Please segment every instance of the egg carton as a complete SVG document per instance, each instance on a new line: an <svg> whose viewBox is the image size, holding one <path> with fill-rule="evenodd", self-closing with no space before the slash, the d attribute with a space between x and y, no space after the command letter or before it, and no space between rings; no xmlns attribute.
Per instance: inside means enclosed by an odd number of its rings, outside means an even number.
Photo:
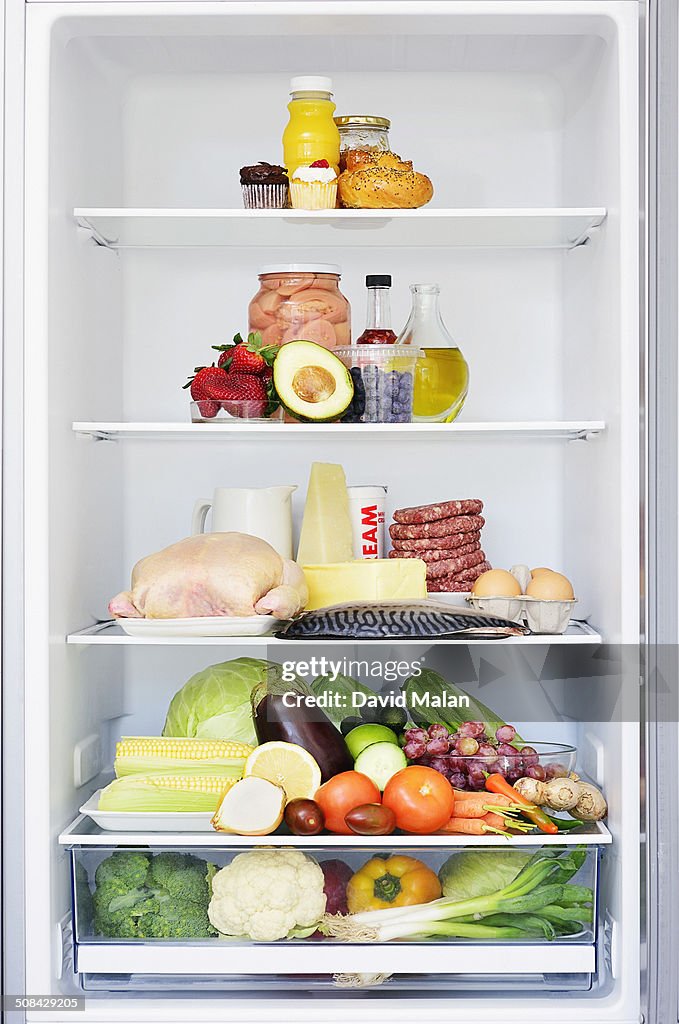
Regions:
<svg viewBox="0 0 679 1024"><path fill-rule="evenodd" d="M557 635L565 632L572 616L572 611L578 600L545 600L524 595L515 597L498 596L478 597L471 595L465 599L474 608L528 626L532 633Z"/></svg>

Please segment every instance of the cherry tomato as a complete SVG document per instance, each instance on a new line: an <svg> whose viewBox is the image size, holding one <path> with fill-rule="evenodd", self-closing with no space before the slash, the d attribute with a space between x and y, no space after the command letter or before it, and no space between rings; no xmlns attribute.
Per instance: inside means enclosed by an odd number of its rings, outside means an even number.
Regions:
<svg viewBox="0 0 679 1024"><path fill-rule="evenodd" d="M387 835L392 833L396 826L396 820L394 812L389 808L379 804L370 803L360 805L354 808L345 815L345 821L351 832L361 835L372 836Z"/></svg>
<svg viewBox="0 0 679 1024"><path fill-rule="evenodd" d="M338 834L351 835L352 831L345 821L345 816L354 808L365 803L380 803L380 791L373 781L363 774L355 771L347 771L334 776L321 786L313 797L325 816L325 827L330 831Z"/></svg>
<svg viewBox="0 0 679 1024"><path fill-rule="evenodd" d="M388 782L382 798L383 805L394 811L397 828L416 834L430 834L442 828L450 819L453 813L454 793L449 781L438 772L426 766L412 765L398 771Z"/></svg>
<svg viewBox="0 0 679 1024"><path fill-rule="evenodd" d="M299 798L291 800L286 806L284 816L285 822L293 834L303 836L316 836L324 829L324 816L320 807L315 801L310 799Z"/></svg>

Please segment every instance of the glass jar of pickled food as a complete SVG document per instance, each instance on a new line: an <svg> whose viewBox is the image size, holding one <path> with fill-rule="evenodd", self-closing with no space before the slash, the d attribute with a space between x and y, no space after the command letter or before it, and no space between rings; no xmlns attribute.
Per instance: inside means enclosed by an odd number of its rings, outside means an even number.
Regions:
<svg viewBox="0 0 679 1024"><path fill-rule="evenodd" d="M340 171L344 171L346 166L345 153L350 150L361 150L371 152L386 152L390 150L389 138L388 134L391 123L389 119L380 116L358 115L347 115L333 118L339 130L340 140Z"/></svg>
<svg viewBox="0 0 679 1024"><path fill-rule="evenodd" d="M451 422L459 415L468 393L469 375L468 366L459 348L444 324L439 308L440 287L436 284L415 284L410 286L412 297L412 307L410 316L405 327L397 339L396 345L415 345L422 353L416 365L413 404L413 422Z"/></svg>
<svg viewBox="0 0 679 1024"><path fill-rule="evenodd" d="M330 349L351 344L351 321L350 304L339 288L340 267L332 264L276 264L262 267L259 273L260 288L248 306L248 330L260 332L265 345L278 345L297 340L311 341Z"/></svg>

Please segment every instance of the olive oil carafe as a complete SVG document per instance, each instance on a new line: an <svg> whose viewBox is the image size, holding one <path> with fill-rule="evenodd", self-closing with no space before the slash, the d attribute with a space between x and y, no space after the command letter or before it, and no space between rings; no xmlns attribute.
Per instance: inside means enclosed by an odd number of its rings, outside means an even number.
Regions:
<svg viewBox="0 0 679 1024"><path fill-rule="evenodd" d="M397 340L397 345L411 344L421 350L422 354L416 365L414 387L413 422L451 422L459 415L468 392L469 373L468 366L460 350L446 328L439 310L440 287L435 284L415 284L410 286L412 297L412 309L405 327Z"/></svg>

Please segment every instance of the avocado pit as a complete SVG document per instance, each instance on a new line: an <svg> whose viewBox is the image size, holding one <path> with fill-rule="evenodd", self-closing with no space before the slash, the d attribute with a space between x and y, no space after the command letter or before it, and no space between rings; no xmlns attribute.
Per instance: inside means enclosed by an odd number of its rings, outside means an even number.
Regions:
<svg viewBox="0 0 679 1024"><path fill-rule="evenodd" d="M336 381L332 374L323 367L315 365L309 365L303 367L296 372L292 381L292 387L298 397L304 401L314 404L325 401L333 395L336 389Z"/></svg>

